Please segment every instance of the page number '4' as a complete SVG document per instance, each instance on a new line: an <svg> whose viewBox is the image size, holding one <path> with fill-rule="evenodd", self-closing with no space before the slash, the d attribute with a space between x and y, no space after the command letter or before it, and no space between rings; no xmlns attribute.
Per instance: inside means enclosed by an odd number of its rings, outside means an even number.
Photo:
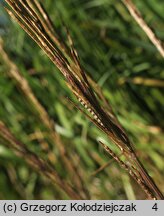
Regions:
<svg viewBox="0 0 164 216"><path fill-rule="evenodd" d="M153 210L157 211L158 210L157 203L155 203L152 208Z"/></svg>

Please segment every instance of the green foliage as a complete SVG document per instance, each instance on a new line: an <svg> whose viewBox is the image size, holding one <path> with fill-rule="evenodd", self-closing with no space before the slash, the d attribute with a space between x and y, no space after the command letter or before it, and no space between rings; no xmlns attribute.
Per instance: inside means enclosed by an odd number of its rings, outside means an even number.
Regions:
<svg viewBox="0 0 164 216"><path fill-rule="evenodd" d="M126 130L146 167L163 192L164 188L162 183L164 175L164 168L163 157L164 147L162 143L163 136L162 132L163 128L163 87L159 87L157 81L164 81L164 62L156 49L131 17L121 1L107 0L59 0L53 1L47 0L44 4L60 34L66 40L66 34L61 18L71 33L82 63L85 69L96 82L100 84L105 95L111 104L121 123ZM98 143L98 139L107 140L104 135L67 101L66 97L73 97L60 73L37 46L15 22L10 20L0 5L0 17L3 17L5 23L0 24L0 33L3 37L5 49L12 60L17 66L22 74L28 81L35 95L47 111L49 115L56 123L56 130L61 136L67 151L77 162L77 166L82 174L92 199L125 199L142 198L143 194L135 183L126 176L123 170L114 162L96 176L92 176L93 172L111 159L102 150ZM0 119L6 123L16 137L23 142L38 155L48 160L47 152L44 148L46 142L56 158L54 165L62 177L68 180L71 173L64 173L58 152L47 135L47 131L38 117L36 110L18 88L16 82L8 76L8 65L5 65L0 56ZM0 199L61 199L65 198L59 188L52 186L49 181L33 171L11 151L3 145L4 141L0 140L0 189ZM153 29L161 40L164 40L163 27L164 29L162 5L164 6L163 0L135 1L146 21ZM149 79L154 80L150 85L145 85L143 81ZM36 135L40 130L45 137L37 139ZM142 82L139 84L133 82L138 76Z"/></svg>

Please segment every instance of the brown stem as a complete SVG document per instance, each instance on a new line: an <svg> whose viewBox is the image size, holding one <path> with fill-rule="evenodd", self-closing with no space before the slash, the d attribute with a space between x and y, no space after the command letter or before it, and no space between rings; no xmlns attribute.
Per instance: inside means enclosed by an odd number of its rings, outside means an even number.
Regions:
<svg viewBox="0 0 164 216"><path fill-rule="evenodd" d="M164 196L163 195L157 186L154 181L150 176L146 170L143 165L137 157L135 155L135 162L140 171L141 177L146 181L148 185L151 189L153 192L154 190L154 194L156 194L157 199L164 200Z"/></svg>
<svg viewBox="0 0 164 216"><path fill-rule="evenodd" d="M124 170L128 171L128 172L132 177L139 185L143 190L149 199L155 199L154 195L153 194L149 188L145 183L140 177L141 176L137 176L135 172L132 170L130 166L129 166L120 159L111 149L100 141L99 141L100 143L103 147L118 163Z"/></svg>
<svg viewBox="0 0 164 216"><path fill-rule="evenodd" d="M122 1L129 11L132 16L138 24L143 30L149 38L151 41L155 46L163 58L164 58L164 48L163 44L160 40L158 37L157 39L157 37L153 31L147 24L144 20L140 12L136 7L131 0L122 0Z"/></svg>

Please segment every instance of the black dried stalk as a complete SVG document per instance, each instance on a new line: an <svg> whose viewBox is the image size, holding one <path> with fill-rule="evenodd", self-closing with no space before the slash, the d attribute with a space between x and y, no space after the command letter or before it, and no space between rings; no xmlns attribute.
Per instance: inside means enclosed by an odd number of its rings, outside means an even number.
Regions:
<svg viewBox="0 0 164 216"><path fill-rule="evenodd" d="M112 140L126 157L127 160L130 165L128 168L124 167L130 174L135 172L136 179L135 179L142 189L145 187L144 191L149 198L160 199L164 199L162 194L137 157L133 147L126 133L122 127L119 123L110 106L107 102L102 93L98 89L97 91L96 85L86 74L80 63L77 53L73 46L73 43L69 34L68 33L68 37L70 44L70 48L67 47L63 41L56 36L56 32L48 15L43 8L40 3L36 0L23 1L19 0L16 1L12 0L4 0L9 4L11 9L6 9L11 17L17 21L18 23L32 38L45 52L52 62L56 65L63 75L65 77L66 83L71 90L82 105L90 114L86 114L92 122L106 134L110 140ZM109 149L105 146L105 150L110 154Z"/></svg>

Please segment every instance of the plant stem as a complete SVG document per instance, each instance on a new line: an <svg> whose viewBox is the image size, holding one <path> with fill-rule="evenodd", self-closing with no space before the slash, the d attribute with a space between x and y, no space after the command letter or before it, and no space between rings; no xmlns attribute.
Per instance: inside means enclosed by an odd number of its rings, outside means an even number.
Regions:
<svg viewBox="0 0 164 216"><path fill-rule="evenodd" d="M155 46L163 58L164 58L164 48L163 44L160 40L158 37L157 39L157 37L153 31L147 24L144 20L140 12L136 7L132 1L133 0L122 0L122 1L129 11L131 15L135 20L138 24L143 30L146 34L150 40Z"/></svg>

